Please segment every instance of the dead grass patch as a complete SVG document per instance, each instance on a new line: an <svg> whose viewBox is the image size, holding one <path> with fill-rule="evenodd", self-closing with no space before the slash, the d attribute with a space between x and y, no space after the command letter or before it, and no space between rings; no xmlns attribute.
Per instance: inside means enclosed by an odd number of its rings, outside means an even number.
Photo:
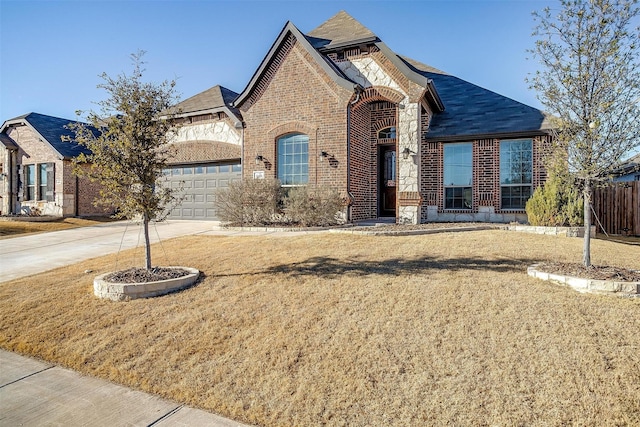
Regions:
<svg viewBox="0 0 640 427"><path fill-rule="evenodd" d="M206 276L192 289L158 298L116 303L95 298L90 287L93 276L114 269L115 255L89 261L36 276L0 284L0 347L29 354L90 374L200 407L243 422L268 426L315 425L584 425L640 425L640 300L587 295L527 276L526 267L538 261L580 262L582 239L532 235L495 230L416 236L393 237L322 234L282 238L192 236L164 242L164 251L156 255L158 264L187 265L203 271ZM598 240L592 242L595 263L637 268L640 248ZM135 260L137 253L128 252L127 257Z"/></svg>
<svg viewBox="0 0 640 427"><path fill-rule="evenodd" d="M94 218L66 218L52 219L51 221L41 222L17 221L0 221L0 239L8 238L18 235L43 232L59 231L66 229L95 225L115 220L110 218L96 217Z"/></svg>

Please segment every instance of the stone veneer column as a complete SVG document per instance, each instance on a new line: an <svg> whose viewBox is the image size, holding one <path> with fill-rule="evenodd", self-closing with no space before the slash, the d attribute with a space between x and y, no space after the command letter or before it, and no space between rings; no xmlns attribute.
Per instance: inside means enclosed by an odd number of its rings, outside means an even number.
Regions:
<svg viewBox="0 0 640 427"><path fill-rule="evenodd" d="M397 128L398 148L397 156L398 160L397 182L398 182L397 195L399 202L398 223L418 224L420 222L419 169L420 156L419 137L420 109L418 103L410 103L406 98L398 107L398 124ZM403 152L407 147L410 151L410 155L405 160Z"/></svg>

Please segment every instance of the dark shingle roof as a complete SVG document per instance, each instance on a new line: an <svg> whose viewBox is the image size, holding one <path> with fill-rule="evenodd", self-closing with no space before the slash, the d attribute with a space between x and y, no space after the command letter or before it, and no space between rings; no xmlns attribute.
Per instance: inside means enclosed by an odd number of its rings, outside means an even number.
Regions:
<svg viewBox="0 0 640 427"><path fill-rule="evenodd" d="M313 30L308 33L307 35L314 48L323 50L327 50L360 42L377 40L377 36L367 28L344 11L340 11L335 15Z"/></svg>
<svg viewBox="0 0 640 427"><path fill-rule="evenodd" d="M433 80L435 87L445 106L445 110L433 116L428 136L429 139L447 139L447 138L491 136L539 132L550 129L550 125L544 112L468 82L416 61L403 57L399 57L407 64L421 74Z"/></svg>
<svg viewBox="0 0 640 427"><path fill-rule="evenodd" d="M9 136L4 133L0 133L0 143L1 143L8 149L14 150L18 148L18 147L15 143Z"/></svg>
<svg viewBox="0 0 640 427"><path fill-rule="evenodd" d="M74 133L69 129L67 129L68 125L75 122L72 120L54 117L32 112L6 121L3 127L3 132L7 125L23 121L29 124L39 135L43 137L60 156L64 158L72 158L77 156L82 153L88 154L92 153L87 148L73 141ZM72 139L69 141L63 141L63 137Z"/></svg>
<svg viewBox="0 0 640 427"><path fill-rule="evenodd" d="M174 108L179 110L181 115L186 115L190 113L194 113L207 110L229 108L233 114L239 117L239 111L231 106L233 102L238 96L240 94L219 85L216 85L177 104Z"/></svg>
<svg viewBox="0 0 640 427"><path fill-rule="evenodd" d="M542 111L526 105L453 76L435 68L405 57L399 56L378 39L376 35L343 10L307 34L308 39L317 50L324 52L336 48L359 44L366 41L375 43L383 54L408 78L421 86L434 88L434 104L436 113L432 120L428 138L451 138L490 135L504 135L540 131L550 128Z"/></svg>

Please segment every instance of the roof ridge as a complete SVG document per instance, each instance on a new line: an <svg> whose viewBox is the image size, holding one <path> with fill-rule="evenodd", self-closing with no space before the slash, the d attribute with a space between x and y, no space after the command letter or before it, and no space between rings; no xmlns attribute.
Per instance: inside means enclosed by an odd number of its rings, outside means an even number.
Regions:
<svg viewBox="0 0 640 427"><path fill-rule="evenodd" d="M337 13L314 29L307 33L306 36L311 37L310 41L316 49L320 48L327 49L337 45L344 46L350 43L362 42L364 40L377 39L377 35L345 11L342 10Z"/></svg>

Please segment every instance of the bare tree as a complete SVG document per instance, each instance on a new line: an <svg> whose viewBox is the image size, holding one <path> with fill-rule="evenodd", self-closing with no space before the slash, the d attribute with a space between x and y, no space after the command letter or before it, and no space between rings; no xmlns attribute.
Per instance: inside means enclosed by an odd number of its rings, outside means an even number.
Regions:
<svg viewBox="0 0 640 427"><path fill-rule="evenodd" d="M640 147L640 113L639 28L635 27L639 13L638 0L561 0L562 9L556 12L548 8L533 14L537 24L533 35L537 39L531 52L543 67L528 80L549 113L554 115L556 134L552 156L568 163L569 172L580 181L584 205L584 227L583 265L591 266L590 233L592 205L591 196L593 187L600 181L610 179L611 172L629 155Z"/></svg>
<svg viewBox="0 0 640 427"><path fill-rule="evenodd" d="M145 268L151 270L151 255L149 233L149 221L162 221L168 212L167 206L175 200L171 189L157 184L173 152L169 143L174 133L171 118L166 116L166 111L177 103L174 80L157 83L143 82L143 50L131 55L133 62L133 71L131 75L122 74L115 78L110 77L104 72L100 77L105 81L97 86L107 91L108 99L96 103L101 107L99 112L89 111L87 118L88 124L80 123L69 125L75 133L75 140L90 149L92 154L78 156L77 163L89 163L89 168L76 167L76 174L88 175L90 179L100 182L101 188L96 204L116 208L118 217L132 219L137 218L142 221L146 247ZM161 111L166 118L159 119Z"/></svg>

